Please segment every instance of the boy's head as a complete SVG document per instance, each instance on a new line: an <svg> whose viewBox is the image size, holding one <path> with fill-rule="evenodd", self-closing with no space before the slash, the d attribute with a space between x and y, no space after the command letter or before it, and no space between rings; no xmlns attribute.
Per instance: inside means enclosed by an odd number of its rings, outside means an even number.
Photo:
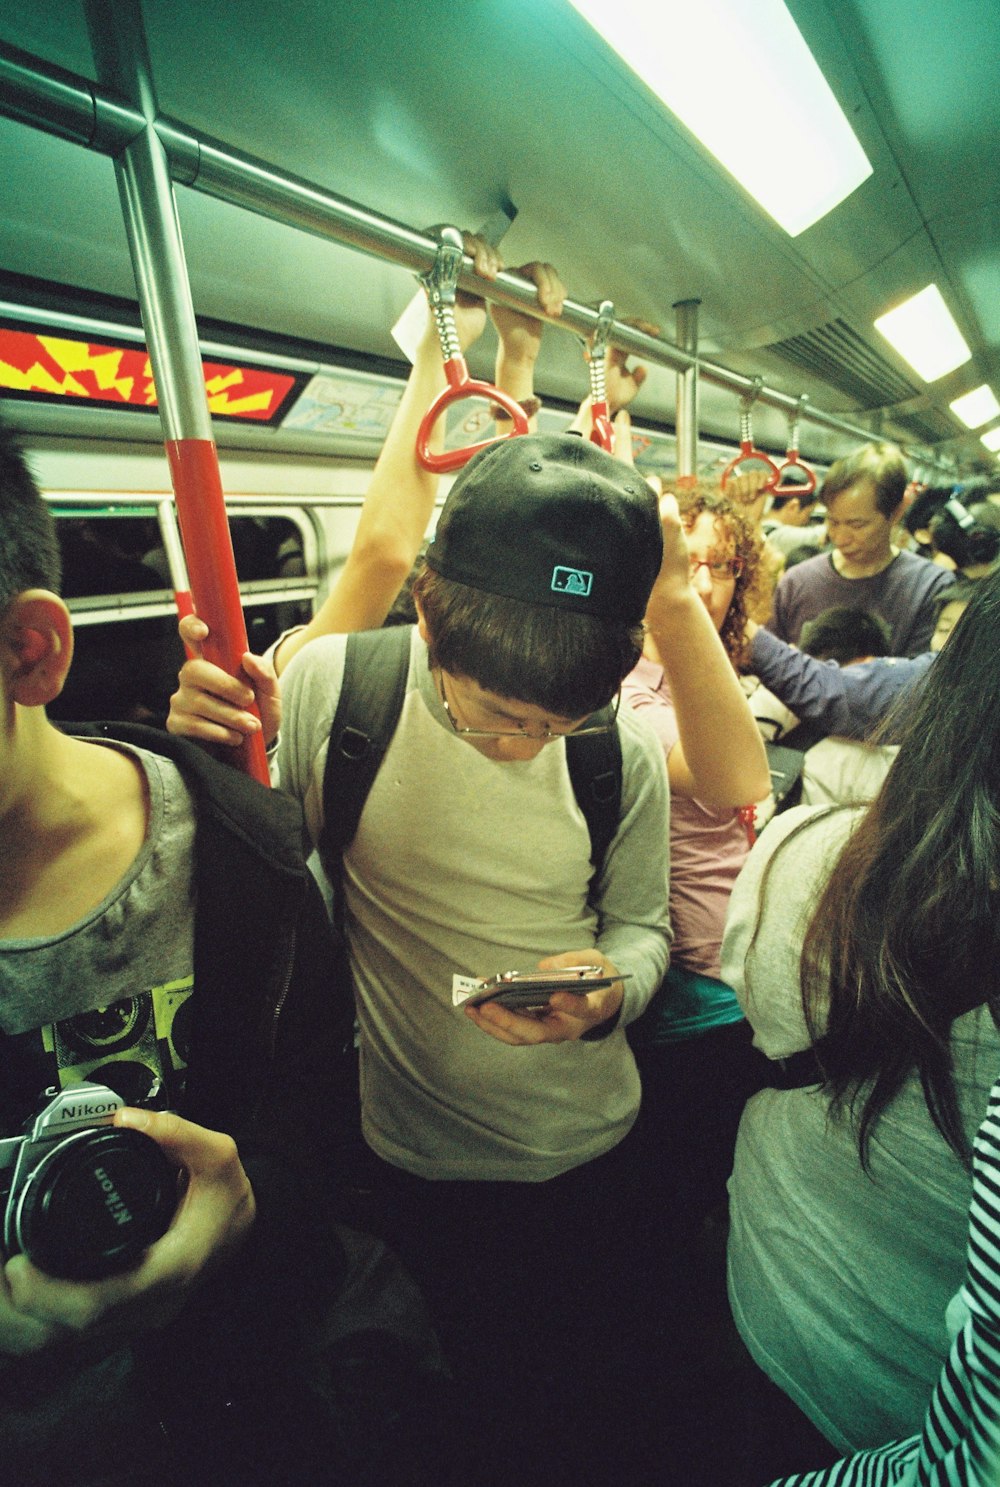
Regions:
<svg viewBox="0 0 1000 1487"><path fill-rule="evenodd" d="M820 660L834 660L841 666L874 657L890 655L891 650L891 631L885 620L879 615L866 610L846 607L831 607L803 625L799 640L800 650Z"/></svg>
<svg viewBox="0 0 1000 1487"><path fill-rule="evenodd" d="M5 701L38 708L53 700L61 690L72 657L72 630L68 611L57 595L61 575L59 548L53 520L36 486L17 441L11 431L0 425L0 693Z"/></svg>
<svg viewBox="0 0 1000 1487"><path fill-rule="evenodd" d="M662 535L656 498L644 478L591 443L571 436L516 437L491 446L468 463L451 490L414 589L434 666L472 680L492 694L528 702L565 720L586 717L608 702L641 653L641 620L662 559Z"/></svg>

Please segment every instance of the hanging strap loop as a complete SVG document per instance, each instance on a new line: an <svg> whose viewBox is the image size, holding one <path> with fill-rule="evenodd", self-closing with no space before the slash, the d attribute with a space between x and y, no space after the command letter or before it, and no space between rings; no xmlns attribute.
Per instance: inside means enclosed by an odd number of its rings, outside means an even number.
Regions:
<svg viewBox="0 0 1000 1487"><path fill-rule="evenodd" d="M754 447L752 433L752 407L763 386L763 379L758 376L753 379L752 387L741 399L740 430L740 451L726 467L721 475L721 486L723 493L732 478L764 471L768 478L762 487L763 491L773 491L778 481L778 466L766 453Z"/></svg>
<svg viewBox="0 0 1000 1487"><path fill-rule="evenodd" d="M782 498L811 495L814 491L817 483L816 473L799 458L798 431L802 410L808 398L801 394L790 417L789 430L789 445L786 459L778 468L779 479L774 488L774 495Z"/></svg>
<svg viewBox="0 0 1000 1487"><path fill-rule="evenodd" d="M589 364L591 391L591 441L610 453L614 450L614 430L611 421L607 399L606 358L609 334L614 318L614 304L606 299L600 304L597 323L590 346L585 345L585 355Z"/></svg>
<svg viewBox="0 0 1000 1487"><path fill-rule="evenodd" d="M458 281L464 256L461 234L453 227L443 227L440 232L441 240L432 269L417 277L426 290L440 341L447 385L435 398L422 421L417 436L416 452L421 465L435 473L458 469L480 450L497 441L528 433L528 419L521 405L507 394L488 382L471 379L460 345L454 315ZM499 406L509 415L513 425L508 432L466 447L435 453L430 450L429 443L437 420L452 403L479 397Z"/></svg>

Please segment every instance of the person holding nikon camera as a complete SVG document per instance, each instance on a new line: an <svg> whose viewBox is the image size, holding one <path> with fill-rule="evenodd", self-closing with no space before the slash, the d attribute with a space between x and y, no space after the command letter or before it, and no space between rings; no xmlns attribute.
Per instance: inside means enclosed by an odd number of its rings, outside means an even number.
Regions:
<svg viewBox="0 0 1000 1487"><path fill-rule="evenodd" d="M338 1078L354 1015L348 990L331 982L326 920L318 892L302 861L298 809L197 748L146 729L102 729L90 738L66 736L45 717L71 666L72 626L59 586L59 557L53 524L14 439L0 428L0 1099L0 1478L21 1483L133 1484L199 1480L275 1483L284 1470L335 1460L336 1430L306 1359L345 1282L345 1252L326 1205L336 1189ZM129 1249L118 1238L143 1222L146 1199L110 1151L124 1134L163 1200L158 1222ZM62 1151L62 1172L50 1177L46 1164L64 1124L99 1150L92 1164ZM94 1238L86 1203L104 1217L111 1239Z"/></svg>

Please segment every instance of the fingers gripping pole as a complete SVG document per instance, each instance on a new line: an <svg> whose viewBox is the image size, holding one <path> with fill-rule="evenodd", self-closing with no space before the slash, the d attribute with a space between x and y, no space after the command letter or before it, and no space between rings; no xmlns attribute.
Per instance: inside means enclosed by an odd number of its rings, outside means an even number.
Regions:
<svg viewBox="0 0 1000 1487"><path fill-rule="evenodd" d="M766 453L754 447L752 433L752 407L758 396L763 385L762 377L755 377L750 391L741 398L740 433L740 451L726 467L721 475L721 490L725 491L730 480L738 476L766 473L767 478L760 489L773 492L778 480L778 467Z"/></svg>
<svg viewBox="0 0 1000 1487"><path fill-rule="evenodd" d="M606 358L609 334L614 318L614 304L606 299L600 305L597 324L592 341L586 353L589 364L591 388L591 417L592 423L590 439L608 452L614 452L614 431L610 418L606 386Z"/></svg>
<svg viewBox="0 0 1000 1487"><path fill-rule="evenodd" d="M233 676L240 675L243 655L248 646L216 449L212 440L190 439L167 440L165 445L175 494L178 517L198 615L209 627L209 636L203 644L204 656ZM245 771L264 784L270 783L264 738L258 732L246 738L240 749Z"/></svg>
<svg viewBox="0 0 1000 1487"><path fill-rule="evenodd" d="M450 471L463 465L476 453L494 442L528 433L528 419L519 403L491 384L470 377L456 329L454 311L458 280L464 256L461 234L453 227L441 228L441 240L432 270L418 276L427 293L441 345L447 386L434 400L421 422L417 437L417 457L424 468L436 472ZM439 418L451 404L478 397L504 408L513 422L510 432L455 450L434 453L429 447L434 428Z"/></svg>

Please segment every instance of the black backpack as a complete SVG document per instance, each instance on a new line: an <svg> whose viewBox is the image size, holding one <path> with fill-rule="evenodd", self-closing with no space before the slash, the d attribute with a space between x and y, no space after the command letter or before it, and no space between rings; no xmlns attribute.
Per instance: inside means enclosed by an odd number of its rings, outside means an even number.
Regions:
<svg viewBox="0 0 1000 1487"><path fill-rule="evenodd" d="M398 722L405 694L411 645L412 626L398 626L348 634L342 688L332 725L323 786L324 818L322 846L325 863L336 865L355 834L366 800ZM622 753L617 727L607 733L566 737L567 761L574 792L590 833L593 885L618 825L622 783Z"/></svg>

